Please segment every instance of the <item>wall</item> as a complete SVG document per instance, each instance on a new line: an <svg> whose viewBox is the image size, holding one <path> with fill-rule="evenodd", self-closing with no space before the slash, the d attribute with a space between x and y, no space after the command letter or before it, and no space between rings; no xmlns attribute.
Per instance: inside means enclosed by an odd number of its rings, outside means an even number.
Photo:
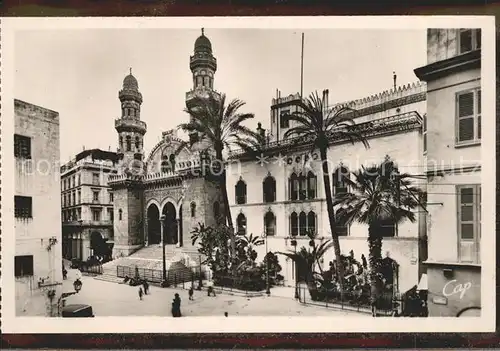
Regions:
<svg viewBox="0 0 500 351"><path fill-rule="evenodd" d="M435 266L429 266L427 270L428 278L428 286L429 292L428 301L429 315L433 317L454 317L462 310L469 307L481 307L481 272L479 267L455 266L443 266L437 265ZM461 292L450 295L457 286L461 284L464 288L470 282L470 288L465 291L462 296ZM451 277L446 277L443 271L444 268L451 269L453 273ZM446 301L446 304L440 304L433 302L437 299ZM446 296L443 294L443 289Z"/></svg>
<svg viewBox="0 0 500 351"><path fill-rule="evenodd" d="M458 49L458 42L457 29L428 29L427 34L427 63L429 64L438 61L444 60L452 57L457 55Z"/></svg>
<svg viewBox="0 0 500 351"><path fill-rule="evenodd" d="M31 137L31 144L32 160L26 160L16 159L14 195L31 196L33 218L27 219L15 219L15 228L16 244L15 255L34 255L34 276L32 281L35 287L40 277L49 277L50 282L62 282L61 211L59 160L60 156L59 145L59 116L57 112L52 111L17 100L15 100L15 133L26 136ZM38 298L44 300L44 293L38 290L30 291L27 279L18 279L16 283L16 309L19 313L24 306L28 309L22 315L39 315L45 311L37 310L36 303L32 303L28 300ZM49 239L54 236L57 240L57 244L48 251Z"/></svg>

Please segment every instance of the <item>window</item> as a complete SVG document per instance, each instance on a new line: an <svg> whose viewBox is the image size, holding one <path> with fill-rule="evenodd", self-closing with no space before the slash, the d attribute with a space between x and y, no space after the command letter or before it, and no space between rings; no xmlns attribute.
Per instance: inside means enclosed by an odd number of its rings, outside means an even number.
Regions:
<svg viewBox="0 0 500 351"><path fill-rule="evenodd" d="M111 221L113 221L114 216L113 215L113 210L112 208L108 208L107 210L108 214L108 219Z"/></svg>
<svg viewBox="0 0 500 351"><path fill-rule="evenodd" d="M34 274L34 268L33 255L25 255L21 256L15 256L15 277L20 277L33 276Z"/></svg>
<svg viewBox="0 0 500 351"><path fill-rule="evenodd" d="M81 183L81 177L79 174L77 177L77 181L78 183L76 184L80 185Z"/></svg>
<svg viewBox="0 0 500 351"><path fill-rule="evenodd" d="M100 178L98 173L93 173L93 179L92 184L95 185L100 185Z"/></svg>
<svg viewBox="0 0 500 351"><path fill-rule="evenodd" d="M275 202L276 198L276 182L274 178L270 175L268 175L263 182L263 199L265 203Z"/></svg>
<svg viewBox="0 0 500 351"><path fill-rule="evenodd" d="M32 210L32 199L31 197L23 196L15 196L15 217L18 218L31 218L33 217Z"/></svg>
<svg viewBox="0 0 500 351"><path fill-rule="evenodd" d="M131 151L131 136L126 136L126 151Z"/></svg>
<svg viewBox="0 0 500 351"><path fill-rule="evenodd" d="M309 233L316 234L316 214L312 211L310 211L307 216L307 229Z"/></svg>
<svg viewBox="0 0 500 351"><path fill-rule="evenodd" d="M136 135L135 141L135 145L136 151L140 151L140 138L137 136Z"/></svg>
<svg viewBox="0 0 500 351"><path fill-rule="evenodd" d="M307 198L310 199L314 199L316 196L316 178L315 174L311 171L309 171L307 177Z"/></svg>
<svg viewBox="0 0 500 351"><path fill-rule="evenodd" d="M24 136L16 134L14 136L14 154L16 158L31 159L31 138L29 137Z"/></svg>
<svg viewBox="0 0 500 351"><path fill-rule="evenodd" d="M392 219L382 220L380 227L380 235L383 237L394 237L396 234L396 226L395 222Z"/></svg>
<svg viewBox="0 0 500 351"><path fill-rule="evenodd" d="M459 54L461 54L475 50L480 49L481 47L481 29L459 29Z"/></svg>
<svg viewBox="0 0 500 351"><path fill-rule="evenodd" d="M293 172L289 179L289 187L290 191L289 196L290 194L290 200L297 200L298 198L298 191L299 187L298 178L296 174L294 173Z"/></svg>
<svg viewBox="0 0 500 351"><path fill-rule="evenodd" d="M123 213L122 209L119 209L119 220L122 220L122 211Z"/></svg>
<svg viewBox="0 0 500 351"><path fill-rule="evenodd" d="M76 203L76 194L74 190L72 193L72 198L73 200L72 205L74 206Z"/></svg>
<svg viewBox="0 0 500 351"><path fill-rule="evenodd" d="M302 211L299 215L299 233L302 237L303 236L307 235L307 218L306 213Z"/></svg>
<svg viewBox="0 0 500 351"><path fill-rule="evenodd" d="M196 215L196 204L195 202L191 202L190 206L191 214L191 218L194 218Z"/></svg>
<svg viewBox="0 0 500 351"><path fill-rule="evenodd" d="M98 190L94 190L93 193L93 202L99 202L99 192Z"/></svg>
<svg viewBox="0 0 500 351"><path fill-rule="evenodd" d="M298 234L298 216L296 212L292 212L291 216L290 217L290 226L291 236L297 236Z"/></svg>
<svg viewBox="0 0 500 351"><path fill-rule="evenodd" d="M265 236L274 236L276 231L276 219L273 213L273 212L270 211L265 214L264 219Z"/></svg>
<svg viewBox="0 0 500 351"><path fill-rule="evenodd" d="M93 221L100 221L101 219L101 209L92 209L92 215Z"/></svg>
<svg viewBox="0 0 500 351"><path fill-rule="evenodd" d="M108 191L109 199L109 203L113 203L114 199L114 196L112 191Z"/></svg>
<svg viewBox="0 0 500 351"><path fill-rule="evenodd" d="M458 227L459 253L458 261L463 262L480 263L480 242L481 232L480 234L481 222L480 214L481 208L481 189L480 185L464 185L457 187L458 205Z"/></svg>
<svg viewBox="0 0 500 351"><path fill-rule="evenodd" d="M346 179L349 175L348 169L342 166L335 170L332 176L333 180L333 195L336 196L347 193L348 191L348 185ZM337 236L347 236L349 233L349 226L343 223L341 223L339 219L336 219L335 229ZM336 215L338 211L337 209Z"/></svg>
<svg viewBox="0 0 500 351"><path fill-rule="evenodd" d="M480 141L481 137L481 133L480 129L481 125L481 90L477 89L472 91L461 92L457 94L456 119L457 117L456 128L456 138L457 144L475 143Z"/></svg>
<svg viewBox="0 0 500 351"><path fill-rule="evenodd" d="M79 208L77 210L77 219L80 220L81 220L81 216L82 210L83 209Z"/></svg>
<svg viewBox="0 0 500 351"><path fill-rule="evenodd" d="M247 224L245 215L242 213L240 213L237 218L237 234L240 235L246 235L246 230Z"/></svg>
<svg viewBox="0 0 500 351"><path fill-rule="evenodd" d="M288 110L284 110L280 112L280 128L289 128L289 117L290 111Z"/></svg>
<svg viewBox="0 0 500 351"><path fill-rule="evenodd" d="M142 155L140 154L134 154L134 160L141 161L142 161Z"/></svg>
<svg viewBox="0 0 500 351"><path fill-rule="evenodd" d="M235 192L236 200L236 204L245 204L246 202L247 186L245 182L241 179L240 179L235 186Z"/></svg>
<svg viewBox="0 0 500 351"><path fill-rule="evenodd" d="M423 145L423 149L424 155L427 151L427 118L426 114L424 114L423 118L422 131Z"/></svg>

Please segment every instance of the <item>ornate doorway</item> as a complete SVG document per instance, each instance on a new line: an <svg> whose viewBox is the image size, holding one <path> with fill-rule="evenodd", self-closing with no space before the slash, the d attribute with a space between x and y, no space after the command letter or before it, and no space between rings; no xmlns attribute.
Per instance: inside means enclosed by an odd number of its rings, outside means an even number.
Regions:
<svg viewBox="0 0 500 351"><path fill-rule="evenodd" d="M148 245L153 245L161 243L161 231L159 209L155 204L151 204L147 209L148 231Z"/></svg>

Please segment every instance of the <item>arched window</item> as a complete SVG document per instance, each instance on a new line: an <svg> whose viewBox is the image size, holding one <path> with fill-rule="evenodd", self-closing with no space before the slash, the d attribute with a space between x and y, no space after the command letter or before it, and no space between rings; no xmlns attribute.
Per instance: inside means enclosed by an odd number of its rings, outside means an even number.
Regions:
<svg viewBox="0 0 500 351"><path fill-rule="evenodd" d="M298 177L299 189L299 200L305 200L307 197L307 179L305 175L301 173L300 173Z"/></svg>
<svg viewBox="0 0 500 351"><path fill-rule="evenodd" d="M140 140L139 136L136 136L135 141L135 145L136 151L139 151L140 149Z"/></svg>
<svg viewBox="0 0 500 351"><path fill-rule="evenodd" d="M316 214L312 211L311 210L308 214L307 219L307 224L308 232L311 233L315 234L317 233L316 222Z"/></svg>
<svg viewBox="0 0 500 351"><path fill-rule="evenodd" d="M195 202L191 202L190 206L191 216L193 219L196 215L196 204Z"/></svg>
<svg viewBox="0 0 500 351"><path fill-rule="evenodd" d="M335 170L332 176L333 180L333 196L337 196L348 192L348 185L345 179L349 177L349 172L347 168L341 166ZM349 226L345 224L340 222L340 219L336 218L336 222L335 226L336 234L339 236L347 236L349 232ZM338 211L337 209L336 215Z"/></svg>
<svg viewBox="0 0 500 351"><path fill-rule="evenodd" d="M197 87L203 86L202 85L202 78L203 77L200 76L196 77L197 81L197 85L196 83Z"/></svg>
<svg viewBox="0 0 500 351"><path fill-rule="evenodd" d="M161 168L161 172L164 173L165 173L170 169L169 164L168 156L164 155L162 155Z"/></svg>
<svg viewBox="0 0 500 351"><path fill-rule="evenodd" d="M307 235L307 218L306 213L302 211L299 215L299 233L302 237L303 236Z"/></svg>
<svg viewBox="0 0 500 351"><path fill-rule="evenodd" d="M176 171L175 170L175 165L176 163L175 158L175 154L171 153L173 154L170 154L169 158L169 162L172 172Z"/></svg>
<svg viewBox="0 0 500 351"><path fill-rule="evenodd" d="M119 146L120 150L123 150L123 138L121 135L119 138Z"/></svg>
<svg viewBox="0 0 500 351"><path fill-rule="evenodd" d="M291 236L297 236L298 234L298 216L296 212L292 212L291 216L290 217L290 226Z"/></svg>
<svg viewBox="0 0 500 351"><path fill-rule="evenodd" d="M263 199L265 203L275 202L276 198L276 182L274 178L270 175L268 175L263 182Z"/></svg>
<svg viewBox="0 0 500 351"><path fill-rule="evenodd" d="M119 220L122 220L122 209L119 209Z"/></svg>
<svg viewBox="0 0 500 351"><path fill-rule="evenodd" d="M310 199L315 199L316 195L316 187L317 189L316 183L317 183L315 174L311 171L309 171L307 177L307 198Z"/></svg>
<svg viewBox="0 0 500 351"><path fill-rule="evenodd" d="M131 151L131 136L126 136L126 151Z"/></svg>
<svg viewBox="0 0 500 351"><path fill-rule="evenodd" d="M237 218L237 234L240 235L246 235L246 230L247 224L245 215L242 213L240 213Z"/></svg>
<svg viewBox="0 0 500 351"><path fill-rule="evenodd" d="M210 86L209 85L208 83L209 79L206 75L204 78L204 84L202 84L206 87Z"/></svg>
<svg viewBox="0 0 500 351"><path fill-rule="evenodd" d="M289 179L289 187L290 191L289 196L290 196L290 200L297 200L298 198L298 178L296 174L297 173L292 173Z"/></svg>
<svg viewBox="0 0 500 351"><path fill-rule="evenodd" d="M276 227L276 220L275 216L272 211L269 211L265 214L264 219L265 235L268 236L273 236L275 235Z"/></svg>
<svg viewBox="0 0 500 351"><path fill-rule="evenodd" d="M235 186L235 187L236 204L246 204L247 187L246 183L241 179L240 179Z"/></svg>

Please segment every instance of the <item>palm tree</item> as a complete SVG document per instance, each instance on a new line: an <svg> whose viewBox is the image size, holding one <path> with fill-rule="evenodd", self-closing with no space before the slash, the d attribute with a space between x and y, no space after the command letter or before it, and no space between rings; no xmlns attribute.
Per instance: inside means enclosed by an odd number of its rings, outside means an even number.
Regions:
<svg viewBox="0 0 500 351"><path fill-rule="evenodd" d="M234 148L239 148L249 152L256 152L262 144L261 136L242 124L246 121L255 117L253 113L239 113L238 110L246 104L238 99L234 99L226 105L226 97L224 93L219 97L211 94L208 98L197 97L185 110L190 116L190 122L181 124L177 127L191 134L196 133L197 137L194 142L202 148L204 152L214 152L216 165L221 165L221 173L218 177L219 183L223 198L225 215L226 222L232 232L234 232L232 218L230 211L227 192L224 150L230 150ZM235 233L232 234L231 245L232 253L234 261L236 250L236 244Z"/></svg>
<svg viewBox="0 0 500 351"><path fill-rule="evenodd" d="M312 242L312 250L309 250L303 247L298 251L281 252L277 252L277 254L283 255L289 258L306 274L305 279L310 291L312 291L316 289L315 275L317 275L314 268L315 268L316 264L320 270L321 275L323 272L321 265L320 260L333 245L334 247L333 241L328 240L318 245L314 242Z"/></svg>
<svg viewBox="0 0 500 351"><path fill-rule="evenodd" d="M353 143L361 141L366 148L370 146L363 136L353 128L356 124L349 113L354 111L346 106L338 106L328 109L324 104L323 100L319 97L317 91L309 96L309 98L301 103L299 111L292 113L289 117L289 121L296 121L296 126L291 128L284 134L284 138L296 137L296 143L305 142L310 142L312 150L319 149L320 156L322 164L323 180L325 191L330 227L337 265L337 272L342 298L343 300L343 279L344 275L339 240L335 228L335 216L327 157L327 151L332 138L346 139Z"/></svg>
<svg viewBox="0 0 500 351"><path fill-rule="evenodd" d="M345 178L351 192L339 194L334 200L334 205L339 205L338 220L343 223L350 224L355 221L361 223L368 224L368 233L370 276L372 309L376 309L375 305L380 295L381 280L380 270L383 230L386 225L396 225L406 220L413 222L417 219L413 210L420 205L419 198L424 194L419 188L411 186L410 174L399 174L395 163L388 156L381 164L368 167L363 167L359 170L352 173L354 179Z"/></svg>

